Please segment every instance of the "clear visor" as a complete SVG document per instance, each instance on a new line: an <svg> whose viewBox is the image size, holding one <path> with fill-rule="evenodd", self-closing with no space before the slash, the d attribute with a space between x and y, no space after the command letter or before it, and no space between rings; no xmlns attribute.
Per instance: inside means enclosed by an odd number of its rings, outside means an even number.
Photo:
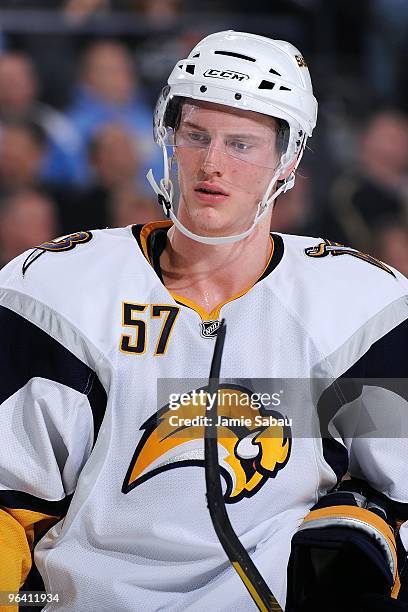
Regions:
<svg viewBox="0 0 408 612"><path fill-rule="evenodd" d="M225 156L224 163L229 160L236 165L252 165L260 168L271 169L277 168L282 154L278 149L277 143L278 129L262 127L240 134L220 133L214 134L189 126L182 126L175 132L168 130L166 141L166 145L186 152L203 162L214 159L220 155Z"/></svg>
<svg viewBox="0 0 408 612"><path fill-rule="evenodd" d="M190 190L215 188L222 193L231 194L238 190L247 194L257 202L261 201L266 189L281 165L282 156L287 148L288 129L280 128L278 122L272 118L252 111L244 111L213 103L188 101L179 108L175 103L166 118L167 127L161 126L161 134L157 133L157 138L166 146L168 158L172 161L170 173L174 185L181 182L185 189L187 184ZM157 117L163 112L160 108ZM202 187L196 187L200 182Z"/></svg>
<svg viewBox="0 0 408 612"><path fill-rule="evenodd" d="M212 140L210 135L190 130L179 129L176 133L169 133L165 143L168 149L168 156L171 161L170 168L170 176L175 187L179 184L188 185L195 190L197 183L208 182L202 189L211 188L210 183L215 185L214 190L230 195L242 191L257 203L261 200L268 185L280 163L280 157L273 145L266 145L262 147L251 139L245 140L227 137L222 139Z"/></svg>

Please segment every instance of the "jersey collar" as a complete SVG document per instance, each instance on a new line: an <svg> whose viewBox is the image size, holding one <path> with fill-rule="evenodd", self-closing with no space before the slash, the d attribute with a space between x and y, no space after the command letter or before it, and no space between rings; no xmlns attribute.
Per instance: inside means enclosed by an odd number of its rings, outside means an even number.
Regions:
<svg viewBox="0 0 408 612"><path fill-rule="evenodd" d="M132 232L143 255L155 271L162 284L164 284L160 265L160 257L166 246L167 240L167 233L172 225L171 221L158 221L142 225L133 225ZM267 277L278 265L282 259L284 252L284 243L282 237L278 234L271 233L273 241L273 249L272 254L264 270L258 279L253 284L238 295L234 296L220 305L210 313L205 312L202 308L192 303L187 299L172 293L172 295L176 302L189 307L197 311L203 320L210 320L217 319L222 306L227 303L242 296L256 284Z"/></svg>

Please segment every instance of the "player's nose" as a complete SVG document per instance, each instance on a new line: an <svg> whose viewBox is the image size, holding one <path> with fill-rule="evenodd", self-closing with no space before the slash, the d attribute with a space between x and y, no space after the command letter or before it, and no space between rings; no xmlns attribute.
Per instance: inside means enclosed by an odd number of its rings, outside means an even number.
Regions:
<svg viewBox="0 0 408 612"><path fill-rule="evenodd" d="M225 152L222 151L220 147L212 145L205 151L201 164L201 168L205 173L210 174L215 174L219 175L223 174L225 167Z"/></svg>

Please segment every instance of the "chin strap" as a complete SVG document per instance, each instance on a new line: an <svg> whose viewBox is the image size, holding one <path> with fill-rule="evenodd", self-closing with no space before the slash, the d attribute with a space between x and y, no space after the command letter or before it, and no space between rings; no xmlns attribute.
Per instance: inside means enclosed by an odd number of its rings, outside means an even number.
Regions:
<svg viewBox="0 0 408 612"><path fill-rule="evenodd" d="M164 166L164 177L158 184L153 175L153 171L150 169L146 176L148 181L158 198L158 202L163 208L165 214L174 224L177 229L187 237L200 243L212 245L233 243L241 240L249 236L256 226L266 215L270 206L282 192L284 193L293 187L295 180L295 171L300 162L304 148L306 138L304 138L303 144L298 155L295 167L289 176L285 179L280 187L271 195L272 190L278 181L280 176L287 168L291 160L288 152L284 155L269 184L262 199L258 204L257 210L252 225L246 230L239 234L228 236L221 236L211 237L199 235L192 232L180 222L173 210L173 197L174 193L173 184L169 175L169 168L170 166L167 148L164 141L165 131L164 127L162 132L158 133L158 144L162 147Z"/></svg>

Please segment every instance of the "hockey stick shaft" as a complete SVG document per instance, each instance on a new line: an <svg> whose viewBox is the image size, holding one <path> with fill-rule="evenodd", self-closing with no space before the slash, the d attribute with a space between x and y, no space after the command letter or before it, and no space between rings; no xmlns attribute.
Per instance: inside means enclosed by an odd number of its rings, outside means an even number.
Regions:
<svg viewBox="0 0 408 612"><path fill-rule="evenodd" d="M207 503L213 525L219 540L232 565L237 572L259 610L263 612L282 612L282 609L236 534L231 524L226 510L221 483L221 477L218 458L217 426L218 392L222 355L226 331L226 325L223 319L218 330L211 366L207 397L215 397L212 407L207 406L207 424L205 428L205 469L207 496Z"/></svg>

